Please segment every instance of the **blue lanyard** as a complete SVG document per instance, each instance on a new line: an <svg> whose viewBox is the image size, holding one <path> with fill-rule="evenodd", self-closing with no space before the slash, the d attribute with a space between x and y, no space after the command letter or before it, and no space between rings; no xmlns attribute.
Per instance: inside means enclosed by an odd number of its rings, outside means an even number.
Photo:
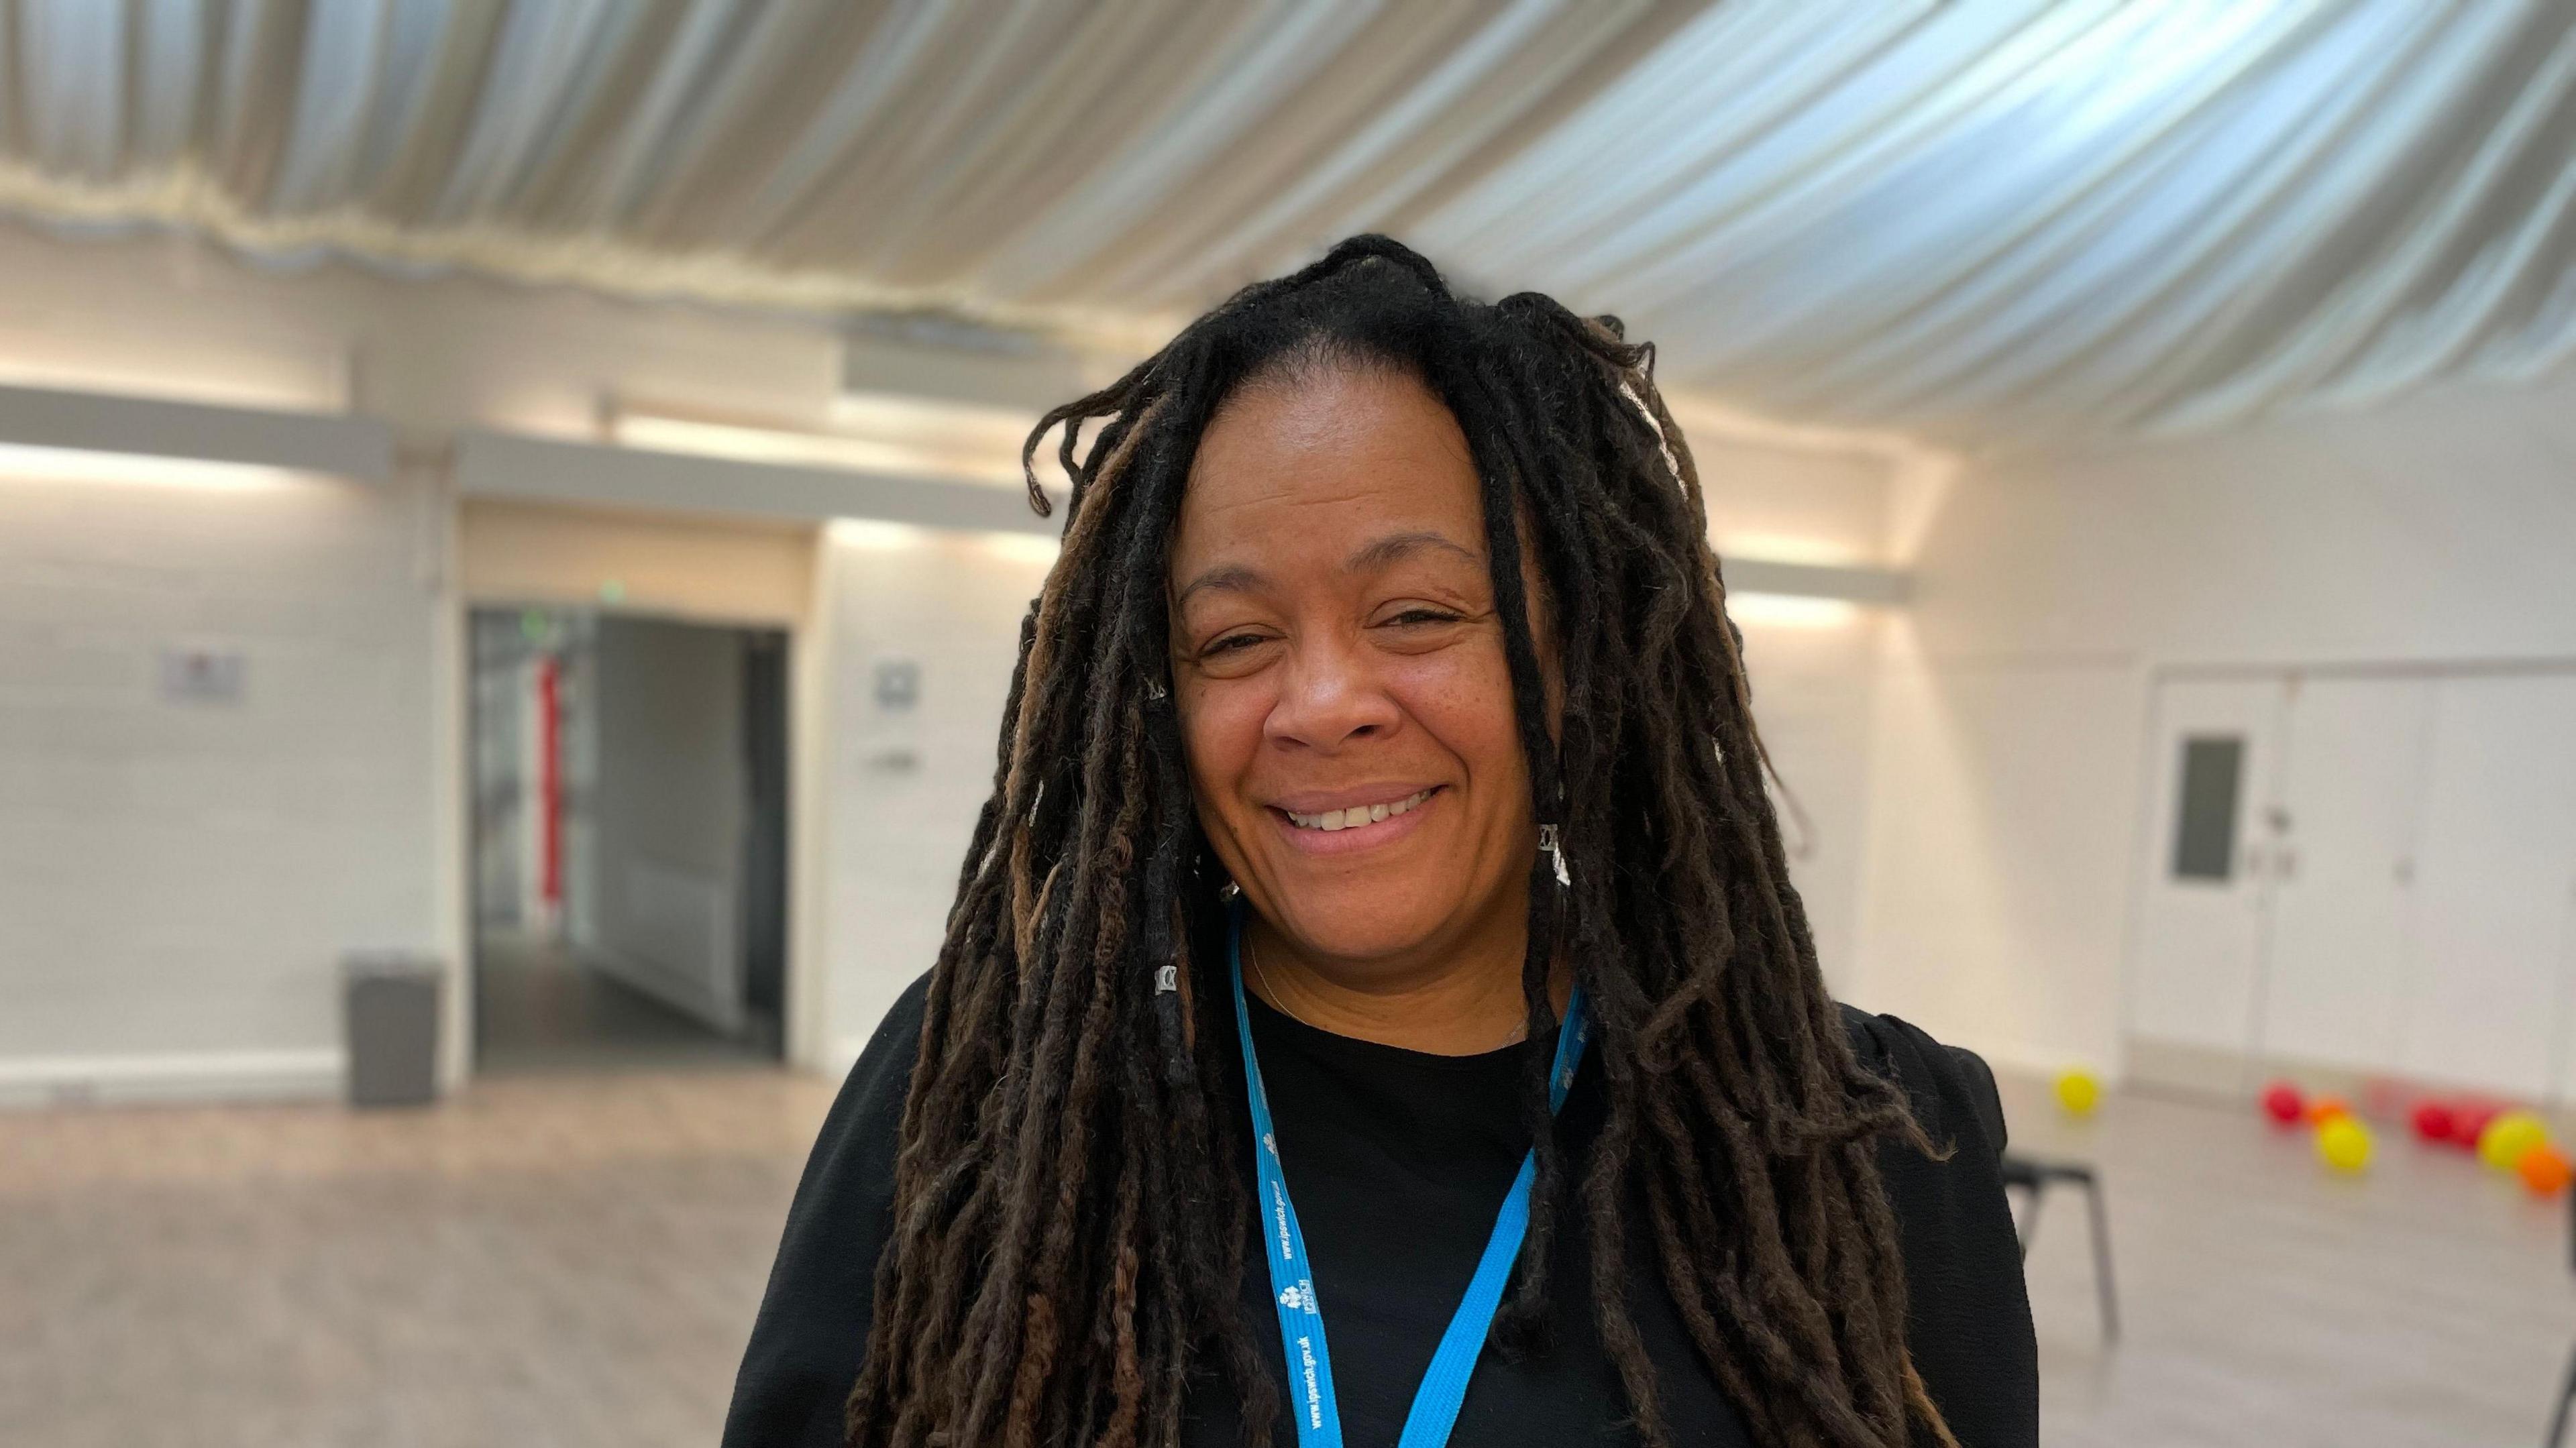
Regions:
<svg viewBox="0 0 2576 1448"><path fill-rule="evenodd" d="M1234 1001L1253 1126L1266 1251L1287 1363L1299 1448L1339 1448L1343 1441L1322 1313L1311 1274L1311 1260L1288 1193L1250 1028L1241 961L1242 909L1238 903L1231 915L1229 949ZM1438 1448L1447 1442L1527 1229L1535 1166L1534 1152L1525 1157L1501 1208L1475 1273L1442 1338L1407 1415L1397 1448ZM1549 1085L1550 1112L1562 1107L1587 1042L1588 1020L1581 989L1575 989L1561 1025Z"/></svg>

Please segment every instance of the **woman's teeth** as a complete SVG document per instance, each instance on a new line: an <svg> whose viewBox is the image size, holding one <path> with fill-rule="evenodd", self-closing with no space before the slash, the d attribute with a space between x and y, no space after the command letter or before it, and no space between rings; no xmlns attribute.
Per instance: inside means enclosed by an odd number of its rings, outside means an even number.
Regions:
<svg viewBox="0 0 2576 1448"><path fill-rule="evenodd" d="M1407 812L1429 797L1433 790L1426 789L1400 800L1312 814L1283 811L1297 828L1336 831L1377 822Z"/></svg>

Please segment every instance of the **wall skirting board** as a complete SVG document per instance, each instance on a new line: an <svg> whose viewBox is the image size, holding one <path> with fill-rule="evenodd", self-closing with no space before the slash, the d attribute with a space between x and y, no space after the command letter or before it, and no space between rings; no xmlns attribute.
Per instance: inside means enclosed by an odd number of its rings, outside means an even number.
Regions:
<svg viewBox="0 0 2576 1448"><path fill-rule="evenodd" d="M0 1108L103 1104L339 1100L346 1092L346 1054L338 1047L325 1048L126 1055L61 1056L0 1059Z"/></svg>

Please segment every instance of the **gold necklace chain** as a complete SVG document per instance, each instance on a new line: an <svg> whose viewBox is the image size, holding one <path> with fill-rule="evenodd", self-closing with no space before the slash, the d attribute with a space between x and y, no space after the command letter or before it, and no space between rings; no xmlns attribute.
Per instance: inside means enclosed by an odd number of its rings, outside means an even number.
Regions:
<svg viewBox="0 0 2576 1448"><path fill-rule="evenodd" d="M1277 991L1269 981L1258 957L1257 946L1248 930L1244 934L1243 943L1247 954L1251 959L1256 976L1260 980L1264 993L1270 1000L1302 1025L1319 1030L1295 1011Z"/></svg>

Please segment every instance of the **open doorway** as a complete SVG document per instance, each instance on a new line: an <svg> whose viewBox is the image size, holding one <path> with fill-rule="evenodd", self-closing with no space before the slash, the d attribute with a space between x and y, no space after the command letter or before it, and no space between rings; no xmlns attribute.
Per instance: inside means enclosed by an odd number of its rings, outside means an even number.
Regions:
<svg viewBox="0 0 2576 1448"><path fill-rule="evenodd" d="M496 1072L655 1069L776 1063L784 1041L788 833L788 639L781 629L724 626L565 607L475 608L470 620L475 1070Z"/></svg>

